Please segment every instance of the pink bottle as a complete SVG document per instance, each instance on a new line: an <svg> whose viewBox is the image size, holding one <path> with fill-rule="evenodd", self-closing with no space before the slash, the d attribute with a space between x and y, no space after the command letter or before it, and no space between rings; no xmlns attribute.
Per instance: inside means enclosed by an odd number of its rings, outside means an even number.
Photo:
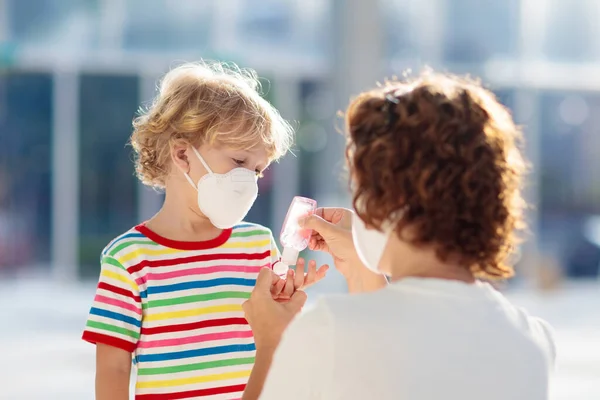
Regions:
<svg viewBox="0 0 600 400"><path fill-rule="evenodd" d="M311 236L312 230L308 229L301 229L297 221L301 217L313 214L317 207L317 202L313 199L297 196L293 198L289 208L281 230L280 241L283 247L283 251L281 259L274 267L275 273L281 273L284 268L287 272L287 267L297 263L299 252L307 248Z"/></svg>

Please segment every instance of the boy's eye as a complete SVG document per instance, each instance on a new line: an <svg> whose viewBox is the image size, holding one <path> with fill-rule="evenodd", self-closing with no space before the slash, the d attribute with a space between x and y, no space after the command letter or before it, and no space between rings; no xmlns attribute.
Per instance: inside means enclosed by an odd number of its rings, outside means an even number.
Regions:
<svg viewBox="0 0 600 400"><path fill-rule="evenodd" d="M233 158L231 159L239 166L243 166L246 162L245 160L241 160ZM263 176L263 171L256 169L255 172L258 178L262 178Z"/></svg>

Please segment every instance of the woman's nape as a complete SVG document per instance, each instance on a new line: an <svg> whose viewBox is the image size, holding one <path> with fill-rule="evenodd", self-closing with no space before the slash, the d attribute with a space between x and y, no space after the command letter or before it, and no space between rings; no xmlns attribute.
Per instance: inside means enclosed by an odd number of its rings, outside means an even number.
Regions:
<svg viewBox="0 0 600 400"><path fill-rule="evenodd" d="M426 245L419 247L414 246L405 240L401 240L396 234L391 234L379 264L379 271L390 277L392 282L408 277L430 278L454 280L470 283L474 282L475 278L472 272L456 257L452 257L446 261L440 260L433 245Z"/></svg>

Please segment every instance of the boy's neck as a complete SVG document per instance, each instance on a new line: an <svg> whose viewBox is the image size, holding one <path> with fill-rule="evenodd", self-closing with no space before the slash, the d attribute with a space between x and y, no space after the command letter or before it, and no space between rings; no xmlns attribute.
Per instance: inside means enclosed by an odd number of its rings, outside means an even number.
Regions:
<svg viewBox="0 0 600 400"><path fill-rule="evenodd" d="M212 239L220 234L221 230L215 227L206 216L199 211L195 204L192 208L184 201L185 199L176 195L171 195L167 192L163 205L159 212L146 223L148 228L158 234L172 240L189 241L203 241Z"/></svg>

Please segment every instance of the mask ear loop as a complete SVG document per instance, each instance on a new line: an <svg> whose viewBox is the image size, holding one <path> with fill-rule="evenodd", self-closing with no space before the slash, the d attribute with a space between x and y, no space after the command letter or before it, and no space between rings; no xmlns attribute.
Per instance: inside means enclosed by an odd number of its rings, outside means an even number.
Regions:
<svg viewBox="0 0 600 400"><path fill-rule="evenodd" d="M213 174L213 172L212 171L203 158L195 147L191 146L191 147L193 151L204 167L206 169L208 173ZM197 186L193 181L187 172L184 175L186 179L194 189L198 190Z"/></svg>
<svg viewBox="0 0 600 400"><path fill-rule="evenodd" d="M207 171L208 173L213 174L213 172L200 154L198 150L194 147L193 146L191 147L194 152L199 160L200 160L202 164Z"/></svg>
<svg viewBox="0 0 600 400"><path fill-rule="evenodd" d="M196 190L198 190L196 183L195 185L191 178L187 172L185 172L184 175L186 179L192 187Z"/></svg>
<svg viewBox="0 0 600 400"><path fill-rule="evenodd" d="M382 224L382 228L383 232L389 236L395 229L398 223L404 216L409 209L409 205L407 205L397 210L392 212L388 218L387 221Z"/></svg>

